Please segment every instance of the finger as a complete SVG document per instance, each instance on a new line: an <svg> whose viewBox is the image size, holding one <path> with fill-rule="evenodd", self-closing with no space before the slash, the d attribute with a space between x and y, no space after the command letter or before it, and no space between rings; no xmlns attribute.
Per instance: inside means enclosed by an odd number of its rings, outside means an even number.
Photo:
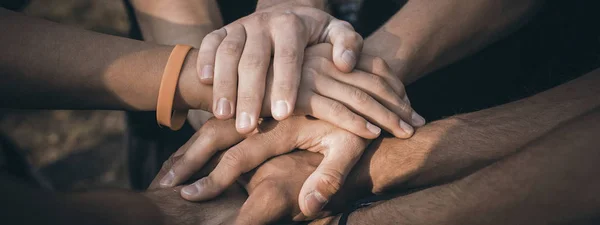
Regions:
<svg viewBox="0 0 600 225"><path fill-rule="evenodd" d="M238 68L240 57L244 47L246 36L243 26L235 23L229 25L225 28L227 35L218 47L215 61L213 93L213 114L219 119L227 119L232 117L235 110L236 95L238 76Z"/></svg>
<svg viewBox="0 0 600 225"><path fill-rule="evenodd" d="M372 124L360 116L353 112L344 105L331 99L312 93L310 94L301 94L299 100L299 105L301 113L312 116L330 123L357 135L364 138L371 139L377 138L381 132L380 128Z"/></svg>
<svg viewBox="0 0 600 225"><path fill-rule="evenodd" d="M392 116L388 119L393 119L397 118L401 121L388 121L384 123L389 126L385 129L391 132L389 127L393 129L401 128L406 134L400 134L399 138L408 138L413 131L412 126L422 126L425 122L423 118L414 111L407 100L407 97L402 86L398 87L400 95L390 86L384 77L358 70L346 74L335 72L328 74L333 78L352 88L357 88L358 90L352 90L355 92L359 90L371 97L369 98L362 93L355 93L346 97L356 97L355 105L350 105L353 110L359 110L359 113L371 119L375 119L374 114L392 112L398 116ZM344 90L335 90L331 87L323 90L323 94L337 100L338 98L336 94L344 94L338 92ZM377 103L375 107L379 110L369 110L370 104L375 103L370 99L373 98ZM363 107L366 112L353 107L357 105ZM368 100L367 104L360 104L361 99ZM389 125L398 124L398 125L390 126ZM382 109L379 105L383 105ZM381 121L377 124L383 123Z"/></svg>
<svg viewBox="0 0 600 225"><path fill-rule="evenodd" d="M403 97L406 95L405 89L403 84L399 77L393 74L390 67L387 64L382 58L368 55L362 54L360 59L356 67L356 69L372 74L376 75L384 79L387 84L393 89L398 96Z"/></svg>
<svg viewBox="0 0 600 225"><path fill-rule="evenodd" d="M334 135L330 135L325 138L331 138L328 140L322 140L328 144L324 157L321 163L317 168L307 179L303 185L298 198L300 208L304 215L309 218L313 218L318 215L332 197L342 186L345 179L362 154L367 143L355 136L345 132L341 132Z"/></svg>
<svg viewBox="0 0 600 225"><path fill-rule="evenodd" d="M238 71L239 77L236 124L237 131L241 133L248 133L254 130L257 126L265 91L266 78L269 67L271 55L271 44L268 40L267 36L259 30L253 29L247 29L247 39L243 53L241 57Z"/></svg>
<svg viewBox="0 0 600 225"><path fill-rule="evenodd" d="M212 157L215 153L234 145L241 141L244 137L236 132L233 119L224 121L216 120L209 121L200 129L198 138L192 143L184 154L176 160L166 176L161 181L161 187L170 187L181 184L187 180L204 166Z"/></svg>
<svg viewBox="0 0 600 225"><path fill-rule="evenodd" d="M272 28L271 33L273 37L274 51L274 58L273 63L274 71L273 86L271 94L271 110L273 118L280 120L287 118L293 112L296 102L301 73L301 68L304 56L303 52L307 44L307 37L303 23L294 13L284 13L272 19L270 24Z"/></svg>
<svg viewBox="0 0 600 225"><path fill-rule="evenodd" d="M200 46L197 59L197 73L200 79L201 83L208 84L212 84L214 75L214 69L216 53L219 46L227 34L225 29L220 29L214 31L210 33L204 37Z"/></svg>
<svg viewBox="0 0 600 225"><path fill-rule="evenodd" d="M181 193L182 197L188 200L195 201L207 200L216 197L232 184L233 184L240 175L253 169L271 157L277 155L292 151L295 143L281 143L286 139L279 136L273 136L278 131L273 129L265 133L257 134L253 135L226 151L217 166L208 176L203 178L184 188Z"/></svg>
<svg viewBox="0 0 600 225"><path fill-rule="evenodd" d="M291 197L287 193L285 189L284 191L279 183L268 180L257 185L256 190L252 192L244 204L235 220L235 224L270 224L275 222L285 216L289 210Z"/></svg>
<svg viewBox="0 0 600 225"><path fill-rule="evenodd" d="M321 95L333 99L342 103L354 112L358 113L368 120L372 122L376 125L388 131L398 138L408 138L414 133L414 129L400 118L395 112L387 108L368 94L360 89L353 86L342 83L325 76L315 76L315 91ZM406 107L408 104L399 104L404 102L402 101L397 101L399 107Z"/></svg>
<svg viewBox="0 0 600 225"><path fill-rule="evenodd" d="M333 62L340 71L345 72L349 72L353 70L358 60L358 55L362 52L363 41L362 37L354 31L353 27L348 22L335 19L333 19L328 26L326 35L333 46Z"/></svg>
<svg viewBox="0 0 600 225"><path fill-rule="evenodd" d="M398 76L394 75L388 65L382 58L362 54L357 69L368 71L373 74L375 74L384 79L386 84L387 84L393 88L397 95L397 96L401 98L403 102L410 106L410 100L406 94L404 86ZM414 126L418 127L422 126L426 123L425 119L410 107L395 107L394 111L403 118L403 120ZM376 87L371 90L384 90L378 92L381 94L369 93L373 96L379 96L383 93L389 93L389 91L385 91L381 82L377 78L373 78L373 82L376 82L370 87ZM336 78L348 80L352 78L337 76ZM362 82L353 82L357 84L365 84ZM362 85L361 89L366 90L364 86ZM389 104L385 107L391 108ZM396 101L388 102L387 103L392 103ZM390 99L389 97L384 99Z"/></svg>
<svg viewBox="0 0 600 225"><path fill-rule="evenodd" d="M199 132L196 132L191 138L174 153L162 164L161 168L151 183L148 188L149 190L156 189L161 187L161 183L165 176L166 175L168 174L172 167L175 163L188 149L191 145L195 142L199 135Z"/></svg>

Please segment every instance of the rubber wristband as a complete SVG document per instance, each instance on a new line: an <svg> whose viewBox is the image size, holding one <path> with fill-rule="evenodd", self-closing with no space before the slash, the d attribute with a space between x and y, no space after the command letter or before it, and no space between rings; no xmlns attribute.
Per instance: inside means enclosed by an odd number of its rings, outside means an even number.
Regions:
<svg viewBox="0 0 600 225"><path fill-rule="evenodd" d="M169 57L162 76L158 95L156 116L158 124L168 127L172 130L179 130L183 125L187 117L188 110L177 111L173 110L173 106L174 98L181 70L185 59L191 47L186 45L176 45L172 51Z"/></svg>

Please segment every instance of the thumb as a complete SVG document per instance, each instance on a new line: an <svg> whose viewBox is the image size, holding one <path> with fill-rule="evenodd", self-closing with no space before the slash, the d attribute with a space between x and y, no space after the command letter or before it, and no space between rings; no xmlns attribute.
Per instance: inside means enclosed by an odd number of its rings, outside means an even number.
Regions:
<svg viewBox="0 0 600 225"><path fill-rule="evenodd" d="M365 146L363 141L359 138L353 135L343 134L347 136L353 136L354 141L346 139L340 139L334 143L329 144L328 149L324 152L325 155L321 163L317 168L307 179L304 183L299 194L299 206L304 215L309 218L313 218L318 215L321 210L325 207L333 195L339 191L343 184L345 179L364 151Z"/></svg>
<svg viewBox="0 0 600 225"><path fill-rule="evenodd" d="M363 39L353 28L348 22L335 19L331 21L327 30L327 36L329 41L333 46L333 62L340 71L345 72L351 72L354 68L358 61L358 58L362 50L363 43Z"/></svg>

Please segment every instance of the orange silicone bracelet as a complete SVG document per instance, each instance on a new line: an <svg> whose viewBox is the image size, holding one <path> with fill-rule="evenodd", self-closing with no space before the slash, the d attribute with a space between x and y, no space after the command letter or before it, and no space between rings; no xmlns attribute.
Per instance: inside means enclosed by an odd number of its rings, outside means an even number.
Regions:
<svg viewBox="0 0 600 225"><path fill-rule="evenodd" d="M172 51L169 57L163 73L158 95L156 115L158 124L166 126L173 130L179 130L183 125L187 117L188 110L178 111L173 110L173 106L174 98L180 74L183 64L187 54L191 48L191 46L183 45L176 45Z"/></svg>

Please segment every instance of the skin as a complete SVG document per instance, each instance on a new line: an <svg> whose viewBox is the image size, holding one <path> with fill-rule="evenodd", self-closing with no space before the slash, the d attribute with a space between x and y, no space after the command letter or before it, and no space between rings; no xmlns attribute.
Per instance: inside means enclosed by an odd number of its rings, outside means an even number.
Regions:
<svg viewBox="0 0 600 225"><path fill-rule="evenodd" d="M381 57L385 60L405 84L409 84L431 72L471 54L509 34L525 24L528 20L540 7L544 1L540 0L517 0L497 1L475 0L462 1L456 0L439 1L433 0L409 0L389 21L371 35L365 39L363 52Z"/></svg>
<svg viewBox="0 0 600 225"><path fill-rule="evenodd" d="M202 203L193 203L180 198L177 190L181 188L157 189L153 185L150 191L137 193L125 190L100 190L71 193L59 193L35 188L21 182L16 178L2 172L0 174L2 195L0 205L2 212L3 221L16 224L118 224L126 225L143 224L159 225L184 224L221 224L237 213L247 196L239 186L235 186L227 190L222 197L210 202Z"/></svg>
<svg viewBox="0 0 600 225"><path fill-rule="evenodd" d="M268 99L271 106L271 113L275 119L282 120L295 113L300 97L302 75L306 72L302 67L305 55L304 48L320 43L330 43L334 46L330 53L334 67L341 72L350 72L357 64L362 46L362 39L348 23L336 19L324 11L322 2L314 1L304 1L298 2L289 1L269 4L258 4L256 12L209 34L203 39L198 60L199 73L202 82L214 85L213 102L213 111L218 119L236 118L236 126L239 133L246 134L252 132L257 126L262 101ZM374 111L355 109L359 116L371 121L365 125L370 127L384 119L387 114L396 112L392 108L381 111ZM403 114L397 114L407 126L420 126L421 117L408 117ZM319 115L327 112L321 107L315 107L313 116L322 119ZM375 136L356 130L349 130L362 137L371 139ZM265 83L272 79L272 88L270 94L258 90L265 90ZM349 82L356 87L361 85L357 82ZM269 71L272 64L272 76Z"/></svg>
<svg viewBox="0 0 600 225"><path fill-rule="evenodd" d="M276 122L266 119L255 133L267 135L271 132L280 134L267 140L278 149L256 151L248 151L256 142L261 143L265 141L255 139L256 135L237 135L226 129L229 124L214 125L214 121L201 128L198 135L189 142L195 143L179 150L181 156L167 176L163 178L162 183L165 187L169 187L180 184L188 179L199 169L203 167L216 152L231 146L231 144L241 142L235 151L231 150L225 154L224 158L209 176L197 181L183 189L182 196L189 200L196 201L207 200L215 197L236 181L240 175L253 169L271 157L286 153L296 148L300 148L320 153L326 156L319 170L315 172L305 184L299 197L303 211L307 215L315 214L322 208L327 200L336 193L339 187L329 187L327 183L341 185L352 167L367 145L368 141L341 129L335 129L327 123L322 121L301 120L301 116L281 124L293 123L293 127L301 127L300 130L286 132L274 131L269 128L275 126ZM313 65L316 59L318 64L323 64L323 60L332 59L328 55L331 51L330 45L322 44L308 48L304 71L312 71ZM387 67L379 67L378 63L373 63L372 57L364 55L357 67L375 71L385 72ZM370 84L371 78L361 80L356 71L349 74L340 74L341 79L358 80L373 91L377 91L377 86ZM350 124L352 116L347 116L342 113L333 113L340 122ZM361 102L356 107L363 106L374 111L379 108ZM393 124L399 121L392 113L387 124ZM219 137L223 144L211 143L210 138ZM303 76L303 79L313 78L318 81L317 73ZM409 133L400 133L395 136L409 136L415 131L410 129ZM395 87L400 96L404 95L402 87ZM395 128L400 128L398 132L403 132L401 123ZM330 89L335 86L328 84L323 87ZM390 73L383 77L394 78ZM301 93L300 100L305 97ZM286 142L278 143L279 139ZM317 91L320 85L316 85ZM284 127L292 125L281 125Z"/></svg>
<svg viewBox="0 0 600 225"><path fill-rule="evenodd" d="M218 6L215 0L198 0L178 1L174 2L165 0L130 0L135 10L136 18L145 41L166 45L185 44L198 48L201 44L201 40L209 33L223 26L223 23ZM199 129L205 121L212 117L212 113L201 110L191 110L188 114L188 121L195 129Z"/></svg>
<svg viewBox="0 0 600 225"><path fill-rule="evenodd" d="M158 88L162 72L171 48L148 43L89 32L58 25L47 21L33 19L2 9L0 13L2 19L0 23L10 35L1 36L0 46L7 51L0 59L0 69L6 81L0 84L7 101L2 102L2 108L32 108L55 109L67 108L86 109L110 109L151 110L155 108ZM297 109L312 110L313 99L320 94L327 95L323 90L334 84L344 88L339 89L349 91L352 95L344 96L349 105L357 106L378 100L387 100L386 104L401 105L402 88L398 82L392 82L396 86L389 86L383 81L398 79L390 75L389 70L380 58L365 56L358 66L377 74L356 70L344 77L332 66L331 57L318 54L320 58L309 64L313 66L311 76L303 76L301 87L309 86L299 95L308 100ZM187 109L192 108L209 109L212 90L210 86L200 84L195 74L195 63L190 63L190 58L197 58L198 51L192 50L187 56L182 69L174 102L174 109ZM324 104L332 107L326 116L343 118L350 115L349 120L339 121L346 123L360 117L354 116L343 104ZM363 84L377 88L369 89L369 93L380 95L374 98L362 93L367 92L346 84L343 80L350 78L367 82ZM377 136L379 131L373 132L362 122L357 125L360 129L369 131ZM332 47L324 43L323 48L327 53L332 52ZM101 193L92 199L92 204L106 194ZM351 167L352 163L348 163L345 168ZM36 61L30 60L35 56ZM339 78L332 79L333 75Z"/></svg>
<svg viewBox="0 0 600 225"><path fill-rule="evenodd" d="M595 177L596 163L600 156L597 146L599 142L596 135L600 130L600 107L591 112L561 125L552 131L521 148L518 153L505 158L458 181L397 198L357 211L350 216L347 224L396 224L400 223L405 224L597 224L600 220L597 216L599 212L600 202L596 192L600 186L600 182L590 178ZM314 224L337 224L334 217L313 223Z"/></svg>
<svg viewBox="0 0 600 225"><path fill-rule="evenodd" d="M30 18L5 10L0 10L0 15L3 19L0 23L10 35L0 36L0 46L7 51L0 58L0 68L5 80L0 86L3 94L12 97L3 99L2 107L11 108L72 109L120 109L149 111L155 109L162 71L172 48L128 39L99 34L58 25L50 22ZM377 88L366 90L347 84L340 72L326 61L320 60L311 65L312 70L304 70L312 76L302 76L299 95L301 100L296 108L299 115L310 115L330 121L355 133L370 138L378 137L381 130L351 110L367 110L356 106L367 105L377 106L385 112L378 100L383 100L397 110L402 109L405 115L413 111L401 97L402 91L397 97L392 87L401 92L399 82L394 82L390 85L381 82L396 79L388 75L391 73L370 74L359 71L352 72L348 77L363 78L358 80L367 82L362 84ZM183 66L174 100L174 109L196 109L211 110L212 100L212 87L199 82L195 72L197 68L193 60L198 57L198 50L192 50L187 56ZM391 118L384 112L375 121L391 125L395 134L405 138L410 136L410 132L401 132L400 122L389 123L384 119ZM261 116L270 116L269 101L265 99ZM383 60L371 56L365 63L367 67ZM272 93L274 80L268 79L266 93ZM376 67L385 71L385 64L377 63ZM339 87L332 91L327 87L332 85ZM419 124L425 120L415 120ZM347 119L342 122L339 118Z"/></svg>
<svg viewBox="0 0 600 225"><path fill-rule="evenodd" d="M508 158L525 150L532 141L540 139L562 126L579 117L600 107L600 91L595 87L600 84L600 68L573 81L523 100L472 113L460 115L428 124L419 129L411 139L405 140L386 138L374 142L356 164L342 185L336 182L323 182L327 185L339 184L329 188L339 191L329 202L322 213L304 214L302 203L303 198L298 198L310 177L322 163L319 154L306 152L281 155L268 161L241 180L249 192L250 196L238 216L238 221L255 221L301 220L324 216L340 210L343 206L368 195L441 184L462 179L485 170L487 166ZM254 134L250 145L242 143L236 145L225 152L231 151L238 155L245 153L244 157L227 157L236 159L236 163L227 162L223 165L248 165L257 151L280 151L279 146L285 146L287 134L299 132L295 137L303 137L317 131L313 128L306 134L302 133L302 127L307 124L321 122L303 121L295 125L292 118L270 129L268 133ZM234 131L231 123L210 126L222 128L197 142L198 149L204 149L207 144L218 144L220 149L226 148L226 142L233 144L238 142L220 138L230 136ZM384 214L394 214L392 210L405 204L390 203L379 216L371 216L364 219L385 218ZM478 186L480 190L473 188L470 192L487 194L485 186ZM575 183L564 183L570 186L586 186L583 179ZM462 215L472 215L466 212L474 208L463 208ZM515 168L527 169L527 163ZM474 196L473 201L487 198ZM270 199L269 204L264 204L264 199ZM549 175L543 178L556 180ZM581 177L591 177L582 172ZM176 166L181 157L174 160ZM240 152L249 148L253 151ZM357 219L357 224L361 224L361 220ZM382 221L393 221L397 218ZM326 186L319 190L327 190ZM228 132L224 127L230 127Z"/></svg>

